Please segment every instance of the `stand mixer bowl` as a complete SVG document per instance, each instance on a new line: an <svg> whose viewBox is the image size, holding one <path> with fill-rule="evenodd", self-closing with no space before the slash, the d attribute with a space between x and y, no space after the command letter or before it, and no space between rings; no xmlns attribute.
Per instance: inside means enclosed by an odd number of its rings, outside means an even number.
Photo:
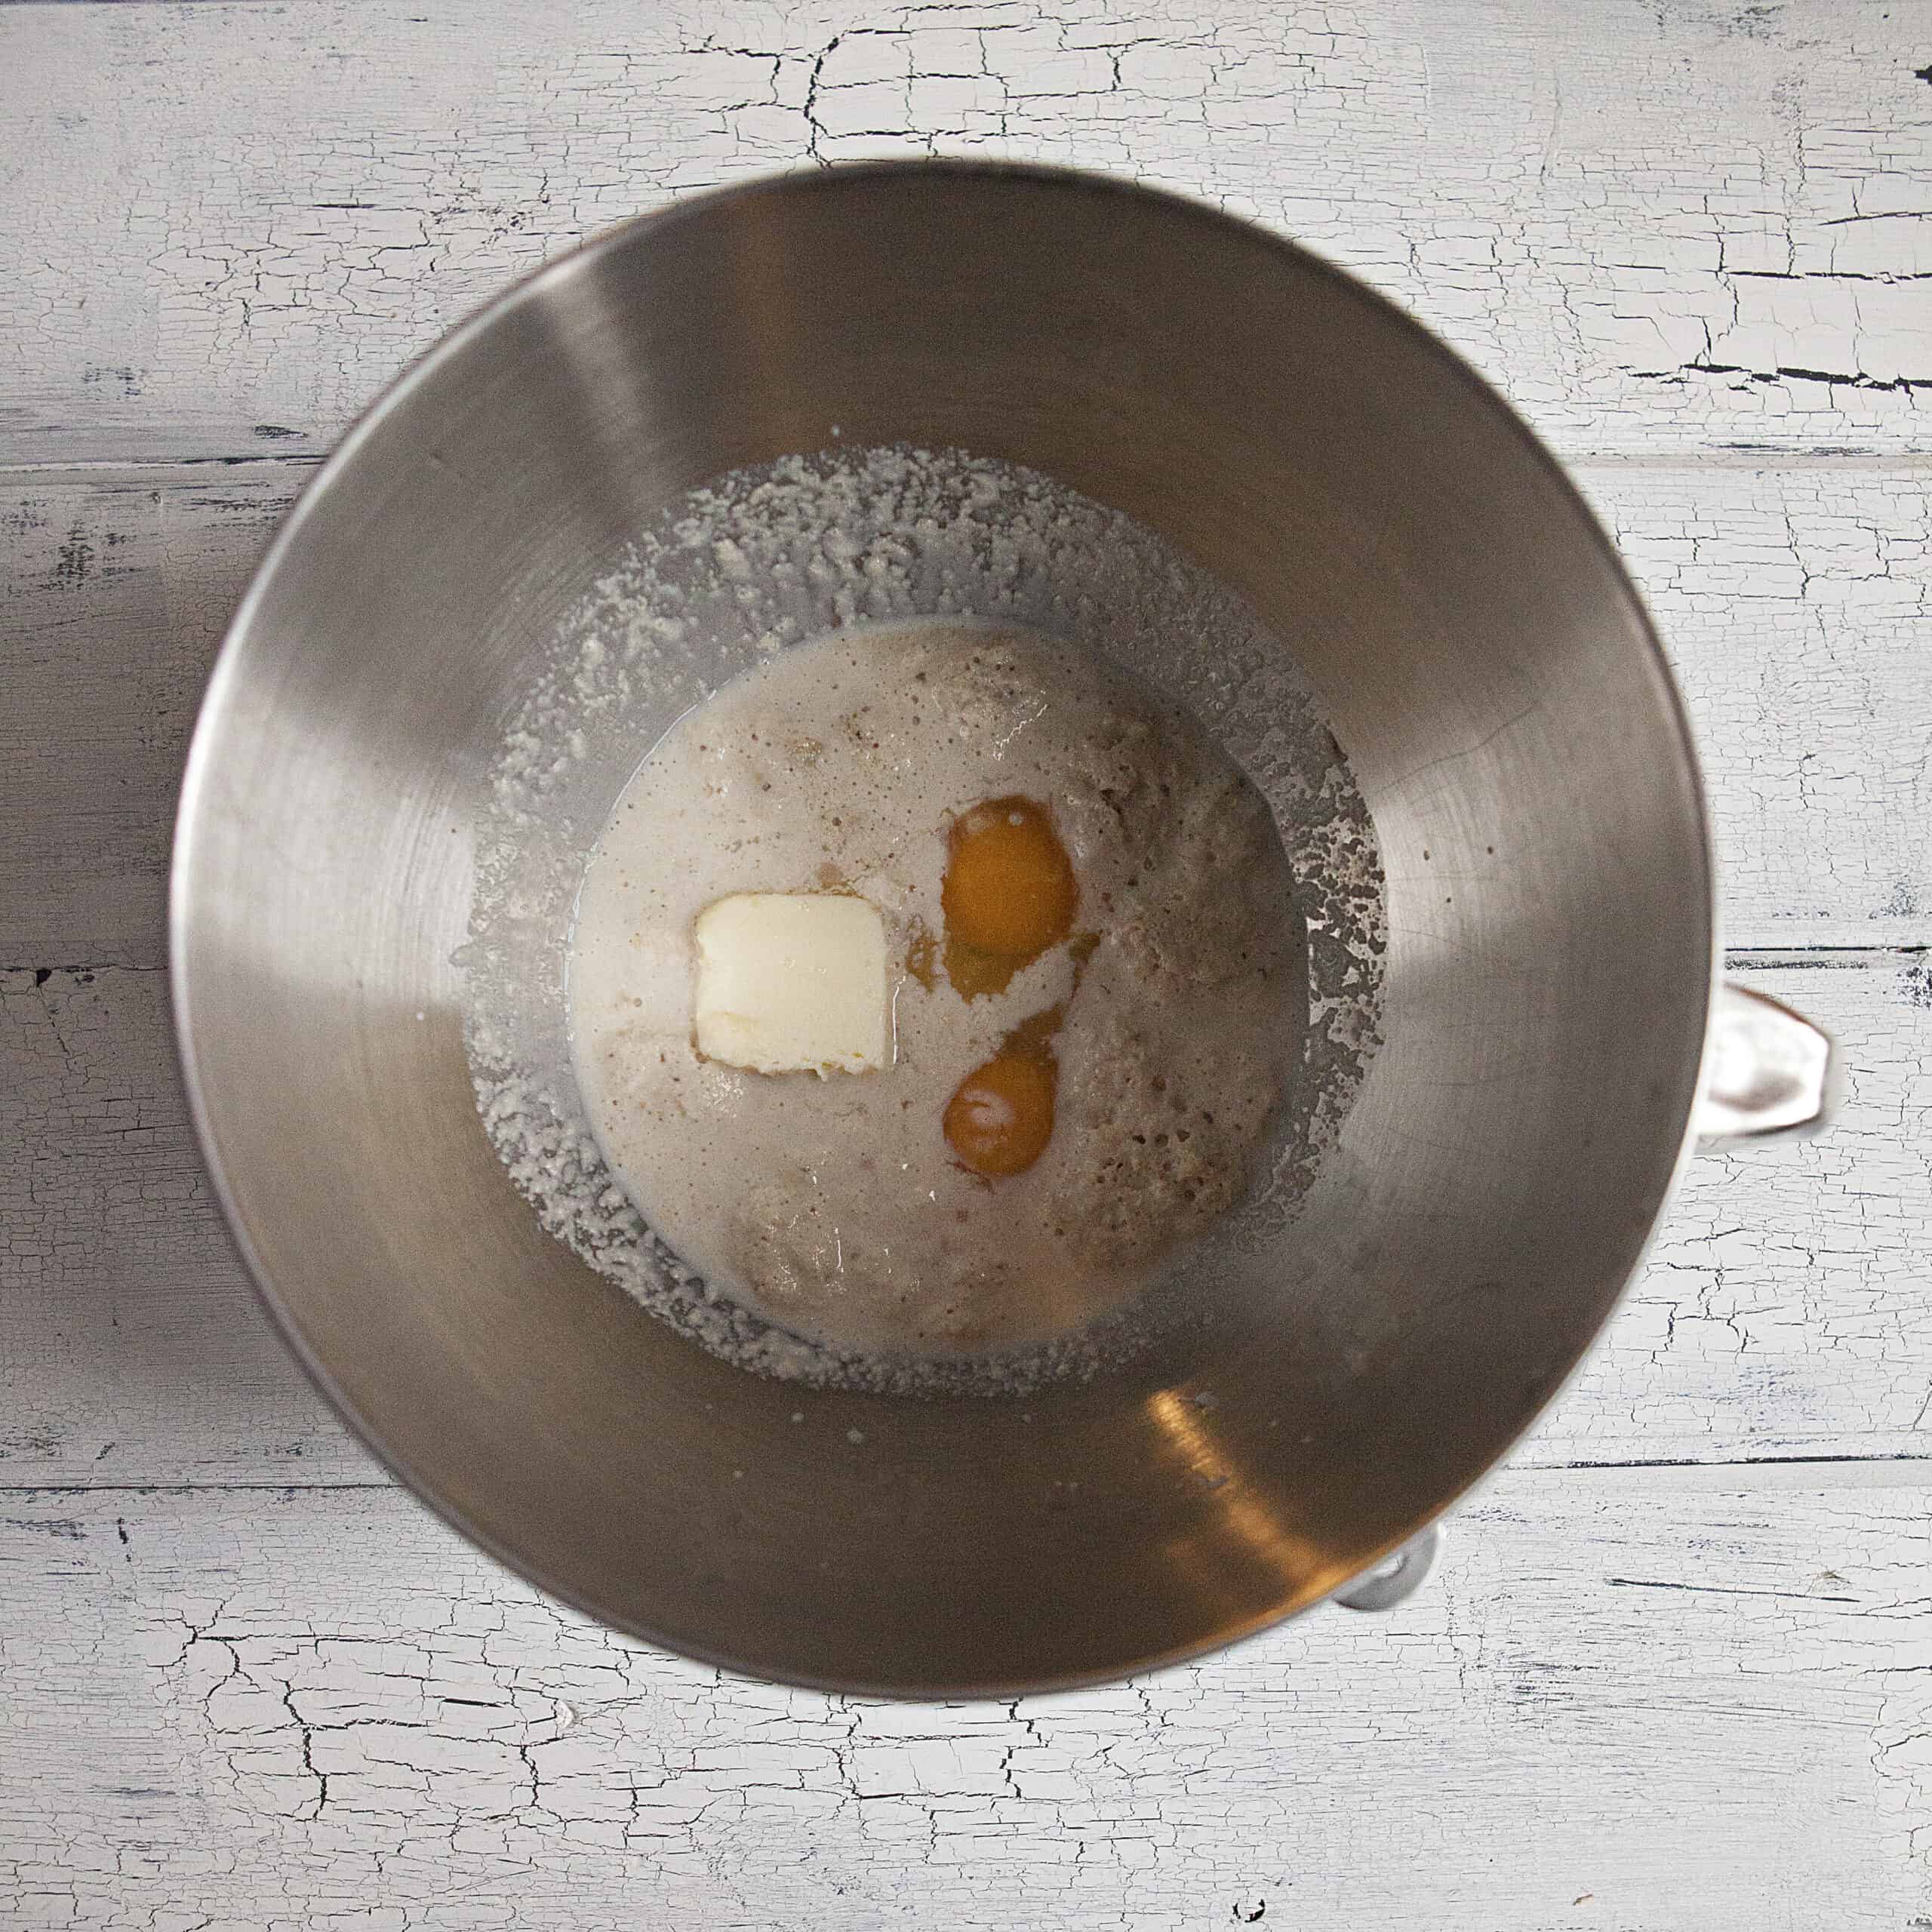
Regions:
<svg viewBox="0 0 1932 1932"><path fill-rule="evenodd" d="M832 169L699 197L607 233L507 292L407 373L349 435L288 518L236 617L207 697L184 787L172 890L174 992L192 1107L222 1200L267 1304L309 1371L388 1466L445 1517L540 1586L611 1624L694 1657L789 1682L903 1695L1000 1694L1120 1675L1221 1644L1327 1598L1408 1542L1506 1452L1576 1365L1633 1273L1690 1144L1713 997L1712 869L1694 750L1655 635L1610 543L1557 467L1494 394L1430 336L1340 272L1256 229L1161 193L1055 171L937 163ZM1388 875L1384 1042L1305 1207L1269 1252L1218 1287L1217 1318L1115 1372L1011 1400L811 1394L741 1372L680 1339L540 1231L484 1137L472 1091L458 971L491 760L532 656L629 535L720 472L833 445L957 447L1031 466L1140 520L1240 591L1300 657L1372 810Z"/></svg>

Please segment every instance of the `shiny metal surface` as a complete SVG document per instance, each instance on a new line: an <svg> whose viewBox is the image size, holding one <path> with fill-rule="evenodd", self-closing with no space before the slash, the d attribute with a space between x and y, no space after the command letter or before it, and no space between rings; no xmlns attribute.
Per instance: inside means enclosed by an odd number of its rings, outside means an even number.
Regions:
<svg viewBox="0 0 1932 1932"><path fill-rule="evenodd" d="M1438 1561L1444 1539L1442 1526L1432 1522L1386 1558L1334 1594L1332 1601L1341 1607L1360 1612L1383 1613L1407 1601L1426 1581Z"/></svg>
<svg viewBox="0 0 1932 1932"><path fill-rule="evenodd" d="M1715 1149L1740 1140L1803 1139L1821 1131L1836 1109L1843 1071L1836 1044L1823 1029L1783 1003L1733 980L1718 988L1712 1014L1703 1086L1694 1124L1701 1149Z"/></svg>
<svg viewBox="0 0 1932 1932"><path fill-rule="evenodd" d="M205 706L183 798L173 890L174 992L189 1088L214 1174L268 1303L314 1375L384 1459L444 1515L537 1582L612 1623L692 1655L784 1680L901 1694L995 1693L1114 1675L1226 1641L1324 1598L1406 1541L1503 1454L1573 1368L1636 1264L1687 1147L1713 983L1712 873L1693 748L1647 618L1604 537L1549 458L1464 366L1389 306L1290 246L1195 206L1090 177L937 165L798 175L694 201L608 235L512 291L410 371L354 431L293 513L238 614ZM540 1233L484 1140L471 1097L452 952L465 935L470 832L522 663L624 537L689 487L729 468L826 445L960 445L1038 466L1166 534L1294 633L1377 820L1393 925L1383 1047L1307 1210L1204 1325L1133 1372L1008 1403L811 1395L740 1374L681 1342Z"/></svg>

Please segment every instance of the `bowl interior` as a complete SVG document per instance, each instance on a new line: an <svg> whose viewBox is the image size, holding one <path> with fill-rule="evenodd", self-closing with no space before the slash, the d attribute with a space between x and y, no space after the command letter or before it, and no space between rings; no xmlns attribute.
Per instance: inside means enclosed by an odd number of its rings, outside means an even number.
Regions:
<svg viewBox="0 0 1932 1932"><path fill-rule="evenodd" d="M173 904L176 998L192 1094L212 1167L245 1254L299 1354L377 1451L441 1512L533 1579L602 1618L691 1654L787 1680L900 1694L1001 1691L1112 1675L1227 1639L1321 1597L1446 1504L1506 1450L1577 1361L1637 1261L1681 1154L1707 1012L1712 943L1709 859L1694 764L1678 705L1644 615L1600 530L1522 428L1457 360L1392 309L1291 247L1184 202L1073 175L936 165L829 171L712 195L611 233L511 292L413 369L353 432L294 512L236 620L198 728L182 808ZM623 542L691 488L728 469L828 447L839 441L961 447L1041 469L1169 538L1291 635L1373 810L1389 878L1386 1042L1300 1218L1223 1298L1214 1322L1120 1374L1012 1402L812 1395L731 1369L653 1321L540 1230L483 1137L469 1084L458 971L491 766L537 650Z"/></svg>

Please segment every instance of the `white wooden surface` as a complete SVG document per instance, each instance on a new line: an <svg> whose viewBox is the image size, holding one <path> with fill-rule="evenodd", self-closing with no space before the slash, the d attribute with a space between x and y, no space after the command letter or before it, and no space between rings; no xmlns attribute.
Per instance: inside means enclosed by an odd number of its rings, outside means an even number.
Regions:
<svg viewBox="0 0 1932 1932"><path fill-rule="evenodd" d="M1926 1259L1932 1205L1932 539L1922 423L1932 371L1932 8L1922 0L1266 5L952 0L893 7L184 4L0 7L0 1924L187 1932L196 1927L1349 1926L1721 1932L1932 1926L1932 1316ZM1700 1163L1604 1346L1545 1427L1457 1522L1439 1583L1386 1621L1321 1612L1228 1657L1123 1689L993 1708L885 1707L720 1681L558 1614L429 1521L350 1444L286 1363L228 1254L182 1115L165 1031L161 888L174 774L220 626L277 516L355 408L409 355L503 280L607 220L749 171L927 149L1038 155L1137 172L1288 229L1407 303L1486 371L1574 464L1651 597L1705 740L1735 966L1839 1031L1854 1066L1844 1120L1826 1141Z"/></svg>

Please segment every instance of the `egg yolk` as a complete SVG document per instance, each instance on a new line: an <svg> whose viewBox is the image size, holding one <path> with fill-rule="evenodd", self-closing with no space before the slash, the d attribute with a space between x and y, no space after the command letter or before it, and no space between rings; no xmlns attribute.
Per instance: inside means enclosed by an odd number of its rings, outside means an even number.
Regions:
<svg viewBox="0 0 1932 1932"><path fill-rule="evenodd" d="M945 1109L942 1127L946 1138L960 1161L974 1172L992 1180L1014 1176L1031 1167L1044 1150L1054 1131L1056 1072L1052 1060L1029 1052L1003 1052L966 1076Z"/></svg>
<svg viewBox="0 0 1932 1932"><path fill-rule="evenodd" d="M1045 808L1023 797L1011 796L983 802L963 814L952 826L941 897L949 940L1004 960L1029 961L1065 939L1071 930L1079 897L1071 863Z"/></svg>

